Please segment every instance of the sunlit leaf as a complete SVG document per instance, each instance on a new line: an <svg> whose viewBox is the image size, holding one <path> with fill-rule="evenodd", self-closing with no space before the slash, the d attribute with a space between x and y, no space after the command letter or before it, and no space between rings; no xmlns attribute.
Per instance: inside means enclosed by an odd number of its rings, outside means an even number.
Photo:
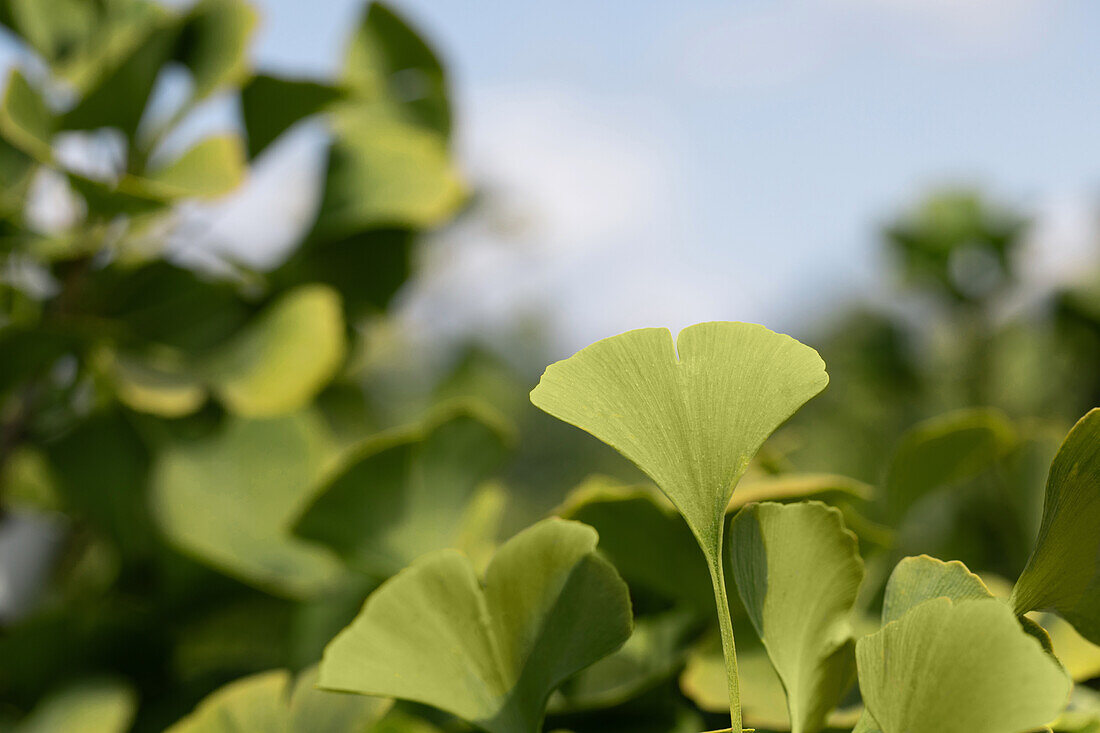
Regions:
<svg viewBox="0 0 1100 733"><path fill-rule="evenodd" d="M193 413L205 402L207 394L205 386L182 366L166 355L160 363L154 359L136 359L123 354L104 351L99 356L99 367L109 373L118 399L133 410L168 417L179 417Z"/></svg>
<svg viewBox="0 0 1100 733"><path fill-rule="evenodd" d="M491 733L535 733L540 730L548 696L564 679L617 649L631 634L631 609L626 587L610 564L596 553L597 533L583 524L550 518L527 529L502 546L490 564L483 588L468 561L456 551L444 550L422 558L371 594L358 618L329 644L321 664L320 685L325 688L413 700L446 710Z"/></svg>
<svg viewBox="0 0 1100 733"><path fill-rule="evenodd" d="M214 435L169 446L158 459L152 478L152 504L164 533L179 547L218 568L266 589L289 596L306 596L332 585L340 569L336 559L328 550L291 536L289 525L309 500L325 465L332 456L331 443L321 419L307 411L275 419L253 420L230 418Z"/></svg>
<svg viewBox="0 0 1100 733"><path fill-rule="evenodd" d="M0 132L9 143L22 152L41 162L46 162L52 159L52 138L57 128L56 119L39 92L32 87L19 69L14 69L9 74L8 81L0 107Z"/></svg>
<svg viewBox="0 0 1100 733"><path fill-rule="evenodd" d="M859 555L855 535L845 529L840 511L815 501L786 505L771 503L749 505L735 517L730 534L732 563L742 601L786 691L793 733L815 733L821 730L830 711L837 706L855 679L854 647L850 617L863 576L863 564Z"/></svg>
<svg viewBox="0 0 1100 733"><path fill-rule="evenodd" d="M75 730L84 733L125 733L130 727L137 705L137 698L134 692L128 685L117 681L104 680L78 683L47 696L15 728L13 733L70 733Z"/></svg>
<svg viewBox="0 0 1100 733"><path fill-rule="evenodd" d="M849 477L832 474L802 473L785 473L776 475L747 478L741 481L731 498L727 511L733 512L750 503L767 501L783 503L788 501L815 500L831 503L837 499L869 500L873 494L873 487Z"/></svg>
<svg viewBox="0 0 1100 733"><path fill-rule="evenodd" d="M167 200L182 198L216 198L232 191L241 183L245 174L245 161L241 140L236 135L224 134L206 138L163 167L154 169L142 177L125 179L120 183L119 190L124 193L147 197L157 197Z"/></svg>
<svg viewBox="0 0 1100 733"><path fill-rule="evenodd" d="M436 226L451 217L465 200L466 191L443 140L437 133L405 123L374 119L360 112L348 112L337 117L335 140L330 149L326 180L314 236L324 239L338 239L364 229L404 226L421 228Z"/></svg>
<svg viewBox="0 0 1100 733"><path fill-rule="evenodd" d="M1055 718L1065 704L1071 687L1070 679L1034 638L1024 634L1009 607L996 598L958 602L941 597L922 603L875 634L861 638L857 644L859 680L864 701L883 733L1001 733L1034 729Z"/></svg>
<svg viewBox="0 0 1100 733"><path fill-rule="evenodd" d="M565 360L550 365L531 394L531 402L548 413L586 431L615 448L645 471L683 514L706 557L717 604L729 672L732 727L740 727L733 634L726 597L722 552L725 512L736 485L765 439L829 381L818 353L791 338L752 324L714 321L685 328L674 341L668 329L640 329L599 341Z"/></svg>
<svg viewBox="0 0 1100 733"><path fill-rule="evenodd" d="M1012 603L1018 613L1049 608L1056 610L1086 638L1100 644L1100 497L1100 407L1085 415L1068 434L1052 464L1047 483L1042 522L1032 555L1013 591Z"/></svg>
<svg viewBox="0 0 1100 733"><path fill-rule="evenodd" d="M343 362L345 351L345 327L339 295L325 285L301 286L283 295L252 321L214 356L203 368L203 373L215 391L233 412L250 418L283 414L306 405L336 373Z"/></svg>
<svg viewBox="0 0 1100 733"><path fill-rule="evenodd" d="M316 490L316 498L297 523L295 531L303 537L326 544L361 569L379 577L388 577L427 552L452 547L468 551L488 539L478 533L468 534L472 520L480 520L476 499L479 488L499 469L506 454L510 436L497 417L473 405L460 405L440 411L424 424L371 438L350 453L325 485ZM497 526L482 528L494 536Z"/></svg>
<svg viewBox="0 0 1100 733"><path fill-rule="evenodd" d="M550 365L531 394L532 402L545 411L592 434L623 453L649 475L681 511L706 552L719 556L724 511L743 472L763 441L798 408L826 386L828 379L818 353L789 337L749 323L712 322L684 328L675 343L667 329L641 329L599 341L566 360Z"/></svg>
<svg viewBox="0 0 1100 733"><path fill-rule="evenodd" d="M317 669L313 667L302 672L295 681L286 670L275 670L246 677L226 685L202 700L193 712L169 728L166 733L237 733L245 731L252 733L364 733L375 730L372 725L381 719L391 707L392 701L388 699L336 694L316 689Z"/></svg>

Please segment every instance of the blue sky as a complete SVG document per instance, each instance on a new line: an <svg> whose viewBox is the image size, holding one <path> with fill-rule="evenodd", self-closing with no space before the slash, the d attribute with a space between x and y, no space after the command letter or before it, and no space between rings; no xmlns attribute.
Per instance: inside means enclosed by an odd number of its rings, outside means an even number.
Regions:
<svg viewBox="0 0 1100 733"><path fill-rule="evenodd" d="M788 0L720 2L449 0L393 0L437 45L452 72L460 157L473 182L489 194L489 210L438 236L426 256L423 281L404 296L401 318L435 335L449 337L506 328L527 313L542 314L562 352L627 328L722 319L748 320L803 333L837 302L883 296L876 226L935 184L975 183L1038 217L1037 239L1027 253L1027 266L1036 287L1086 268L1097 252L1096 207L1100 185L1100 4L1089 0ZM360 0L255 0L265 14L254 59L259 67L301 75L324 75L334 71L362 8ZM316 181L317 138L304 134L262 160L251 191L221 216L223 234L261 250L264 239L293 240L265 197L296 182Z"/></svg>

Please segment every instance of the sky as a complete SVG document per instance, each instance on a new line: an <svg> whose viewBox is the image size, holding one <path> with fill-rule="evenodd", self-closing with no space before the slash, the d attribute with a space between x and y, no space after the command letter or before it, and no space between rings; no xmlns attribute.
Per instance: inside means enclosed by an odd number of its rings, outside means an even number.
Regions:
<svg viewBox="0 0 1100 733"><path fill-rule="evenodd" d="M450 72L457 123L456 152L474 187L486 194L485 210L432 237L419 282L401 296L400 319L438 339L457 341L470 334L503 333L530 314L544 322L559 354L629 328L722 319L754 321L802 335L840 303L887 297L877 229L937 184L979 185L999 199L1036 215L1036 234L1026 253L1026 269L1037 288L1087 270L1100 251L1096 228L1100 188L1100 45L1100 4L1090 0L830 0L648 1L392 0L440 51ZM293 245L296 225L315 206L322 135L308 126L263 157L242 195L218 207L217 234L261 265ZM362 0L255 0L264 15L253 58L258 68L300 76L325 76L337 70L345 41L362 11ZM295 206L270 204L279 194Z"/></svg>

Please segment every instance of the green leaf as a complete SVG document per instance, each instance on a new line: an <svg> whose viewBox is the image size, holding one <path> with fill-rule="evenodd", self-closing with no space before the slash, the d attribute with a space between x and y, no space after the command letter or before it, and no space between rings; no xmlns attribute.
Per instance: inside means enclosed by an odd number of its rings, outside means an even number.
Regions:
<svg viewBox="0 0 1100 733"><path fill-rule="evenodd" d="M365 733L389 711L392 700L336 694L316 689L317 668L311 667L300 674L295 682L286 670L274 670L253 675L229 683L202 700L193 712L169 728L166 733L237 733L244 730L253 733Z"/></svg>
<svg viewBox="0 0 1100 733"><path fill-rule="evenodd" d="M248 47L259 19L258 13L249 3L242 0L200 0L190 10L184 24L177 56L190 71L194 82L193 98L202 99L223 86L241 83L249 73Z"/></svg>
<svg viewBox="0 0 1100 733"><path fill-rule="evenodd" d="M565 360L549 366L531 395L532 403L550 414L590 433L632 460L656 482L685 518L707 559L722 632L729 677L732 728L740 729L740 707L733 633L726 595L722 551L725 512L736 485L765 439L829 382L822 360L812 348L758 325L714 321L685 328L675 342L667 329L641 329L599 341Z"/></svg>
<svg viewBox="0 0 1100 733"><path fill-rule="evenodd" d="M32 87L19 69L13 69L10 73L3 99L0 103L0 133L12 146L40 162L49 162L53 158L52 145L52 138L57 129L56 119L39 92Z"/></svg>
<svg viewBox="0 0 1100 733"><path fill-rule="evenodd" d="M450 114L445 73L439 60L431 49L408 24L389 7L374 1L368 8L364 18L350 45L345 63L345 82L371 107L372 113L404 120L432 130L446 137L450 130Z"/></svg>
<svg viewBox="0 0 1100 733"><path fill-rule="evenodd" d="M1033 552L1013 591L1012 603L1018 613L1047 608L1055 609L1086 638L1094 643L1100 643L1100 498L1100 408L1095 408L1084 416L1068 434L1052 464L1047 482L1042 521Z"/></svg>
<svg viewBox="0 0 1100 733"><path fill-rule="evenodd" d="M455 168L443 139L437 133L405 123L374 119L363 113L341 114L336 121L336 137L330 149L326 181L313 237L323 239L340 239L363 229L408 226L418 228L437 226L452 216L466 199L466 189Z"/></svg>
<svg viewBox="0 0 1100 733"><path fill-rule="evenodd" d="M930 599L945 597L957 602L992 598L993 594L979 577L970 572L963 563L957 561L945 562L925 555L902 559L894 569L886 585L882 614L882 625L901 619L910 609Z"/></svg>
<svg viewBox="0 0 1100 733"><path fill-rule="evenodd" d="M85 39L96 20L94 4L76 0L8 0L3 11L3 22L14 30L49 63L60 60Z"/></svg>
<svg viewBox="0 0 1100 733"><path fill-rule="evenodd" d="M767 501L782 503L805 500L818 500L831 504L838 501L854 500L865 501L872 497L874 488L862 482L842 475L816 473L784 473L743 479L731 499L726 511L733 512L750 503Z"/></svg>
<svg viewBox="0 0 1100 733"><path fill-rule="evenodd" d="M855 679L854 647L850 617L864 573L855 535L845 529L840 511L815 501L786 505L770 503L749 505L736 516L731 527L731 552L735 576L742 601L786 691L790 719L793 733L816 733L824 727L826 717L839 703Z"/></svg>
<svg viewBox="0 0 1100 733"><path fill-rule="evenodd" d="M699 561L698 546L690 530L665 498L649 487L627 487L605 477L594 476L588 479L569 494L564 504L554 512L560 516L593 526L599 534L601 552L610 559L631 588L636 601L640 593L654 595L668 602L684 604L703 616L713 613L714 601L708 572L704 564Z"/></svg>
<svg viewBox="0 0 1100 733"><path fill-rule="evenodd" d="M753 324L714 322L685 327L674 344L668 329L641 329L599 341L566 360L550 365L531 394L532 403L545 411L592 434L618 450L648 474L679 509L706 552L719 558L725 509L742 474L764 440L804 403L823 389L829 380L817 352L788 337Z"/></svg>
<svg viewBox="0 0 1100 733"><path fill-rule="evenodd" d="M160 70L173 54L179 36L180 26L178 18L168 17L147 24L142 38L124 55L102 73L94 87L62 118L62 129L81 130L111 127L120 129L128 138L132 138L144 113L147 103Z"/></svg>
<svg viewBox="0 0 1100 733"><path fill-rule="evenodd" d="M122 193L148 198L154 197L168 201L180 198L214 198L227 194L239 186L245 175L246 167L242 142L237 135L226 134L211 136L201 141L171 162L140 177L129 177L120 182L119 189Z"/></svg>
<svg viewBox="0 0 1100 733"><path fill-rule="evenodd" d="M97 364L108 376L115 389L115 394L122 403L134 410L170 418L180 417L191 414L200 408L206 400L207 388L198 380L169 352L150 356L142 359L104 349L96 357Z"/></svg>
<svg viewBox="0 0 1100 733"><path fill-rule="evenodd" d="M422 558L373 592L356 620L328 645L321 664L320 685L325 688L412 700L446 710L491 733L538 733L548 696L564 679L619 648L631 634L631 611L627 589L611 565L596 553L598 536L590 526L558 519L547 519L527 529L502 546L490 564L483 588L468 561L456 551L444 550Z"/></svg>
<svg viewBox="0 0 1100 733"><path fill-rule="evenodd" d="M1034 729L1055 718L1065 704L1072 684L1055 660L1045 653L1036 640L1022 632L1011 610L997 598L957 602L941 597L922 603L875 634L861 638L857 644L859 679L864 701L883 733L999 733Z"/></svg>
<svg viewBox="0 0 1100 733"><path fill-rule="evenodd" d="M899 522L909 509L923 497L936 490L961 483L986 470L1010 448L1015 438L1015 432L1010 422L1000 411L986 408L974 408L947 413L920 423L903 437L889 467L885 487L888 515L892 522Z"/></svg>
<svg viewBox="0 0 1100 733"><path fill-rule="evenodd" d="M330 288L320 285L307 285L286 293L250 322L200 368L200 372L232 412L247 417L264 417L287 413L305 406L336 374L343 363L346 349L345 325L339 295Z"/></svg>
<svg viewBox="0 0 1100 733"><path fill-rule="evenodd" d="M458 405L440 410L421 425L370 438L347 457L324 486L317 490L315 500L294 527L298 535L327 545L356 566L377 577L389 577L425 553L451 547L468 551L486 538L466 535L479 488L501 467L511 436L497 417L473 405Z"/></svg>
<svg viewBox="0 0 1100 733"><path fill-rule="evenodd" d="M673 675L681 665L687 651L686 641L695 625L693 615L680 610L638 618L632 635L620 649L570 678L552 695L548 708L553 714L607 708L622 704L646 692Z"/></svg>
<svg viewBox="0 0 1100 733"><path fill-rule="evenodd" d="M288 526L304 507L332 454L331 441L320 418L308 411L266 421L231 418L211 436L166 447L153 469L151 506L164 532L177 546L211 565L266 590L293 597L309 596L331 586L341 570L335 557L327 550L291 536Z"/></svg>
<svg viewBox="0 0 1100 733"><path fill-rule="evenodd" d="M245 84L241 91L242 112L247 133L249 158L255 158L284 132L299 121L324 110L344 96L343 91L332 86L312 81L279 78L267 75L255 75Z"/></svg>
<svg viewBox="0 0 1100 733"><path fill-rule="evenodd" d="M84 733L125 733L129 728L137 706L137 698L130 686L118 681L102 680L79 683L47 696L15 728L13 733L69 733L73 731Z"/></svg>

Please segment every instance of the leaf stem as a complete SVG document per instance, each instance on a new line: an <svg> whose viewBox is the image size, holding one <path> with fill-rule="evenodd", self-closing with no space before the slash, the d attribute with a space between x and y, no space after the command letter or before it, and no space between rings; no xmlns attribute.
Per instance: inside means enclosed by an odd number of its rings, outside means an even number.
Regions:
<svg viewBox="0 0 1100 733"><path fill-rule="evenodd" d="M731 721L731 730L738 733L742 730L742 719L738 668L734 635L725 583L721 549L716 553L708 553L708 563L716 602L728 683Z"/></svg>

